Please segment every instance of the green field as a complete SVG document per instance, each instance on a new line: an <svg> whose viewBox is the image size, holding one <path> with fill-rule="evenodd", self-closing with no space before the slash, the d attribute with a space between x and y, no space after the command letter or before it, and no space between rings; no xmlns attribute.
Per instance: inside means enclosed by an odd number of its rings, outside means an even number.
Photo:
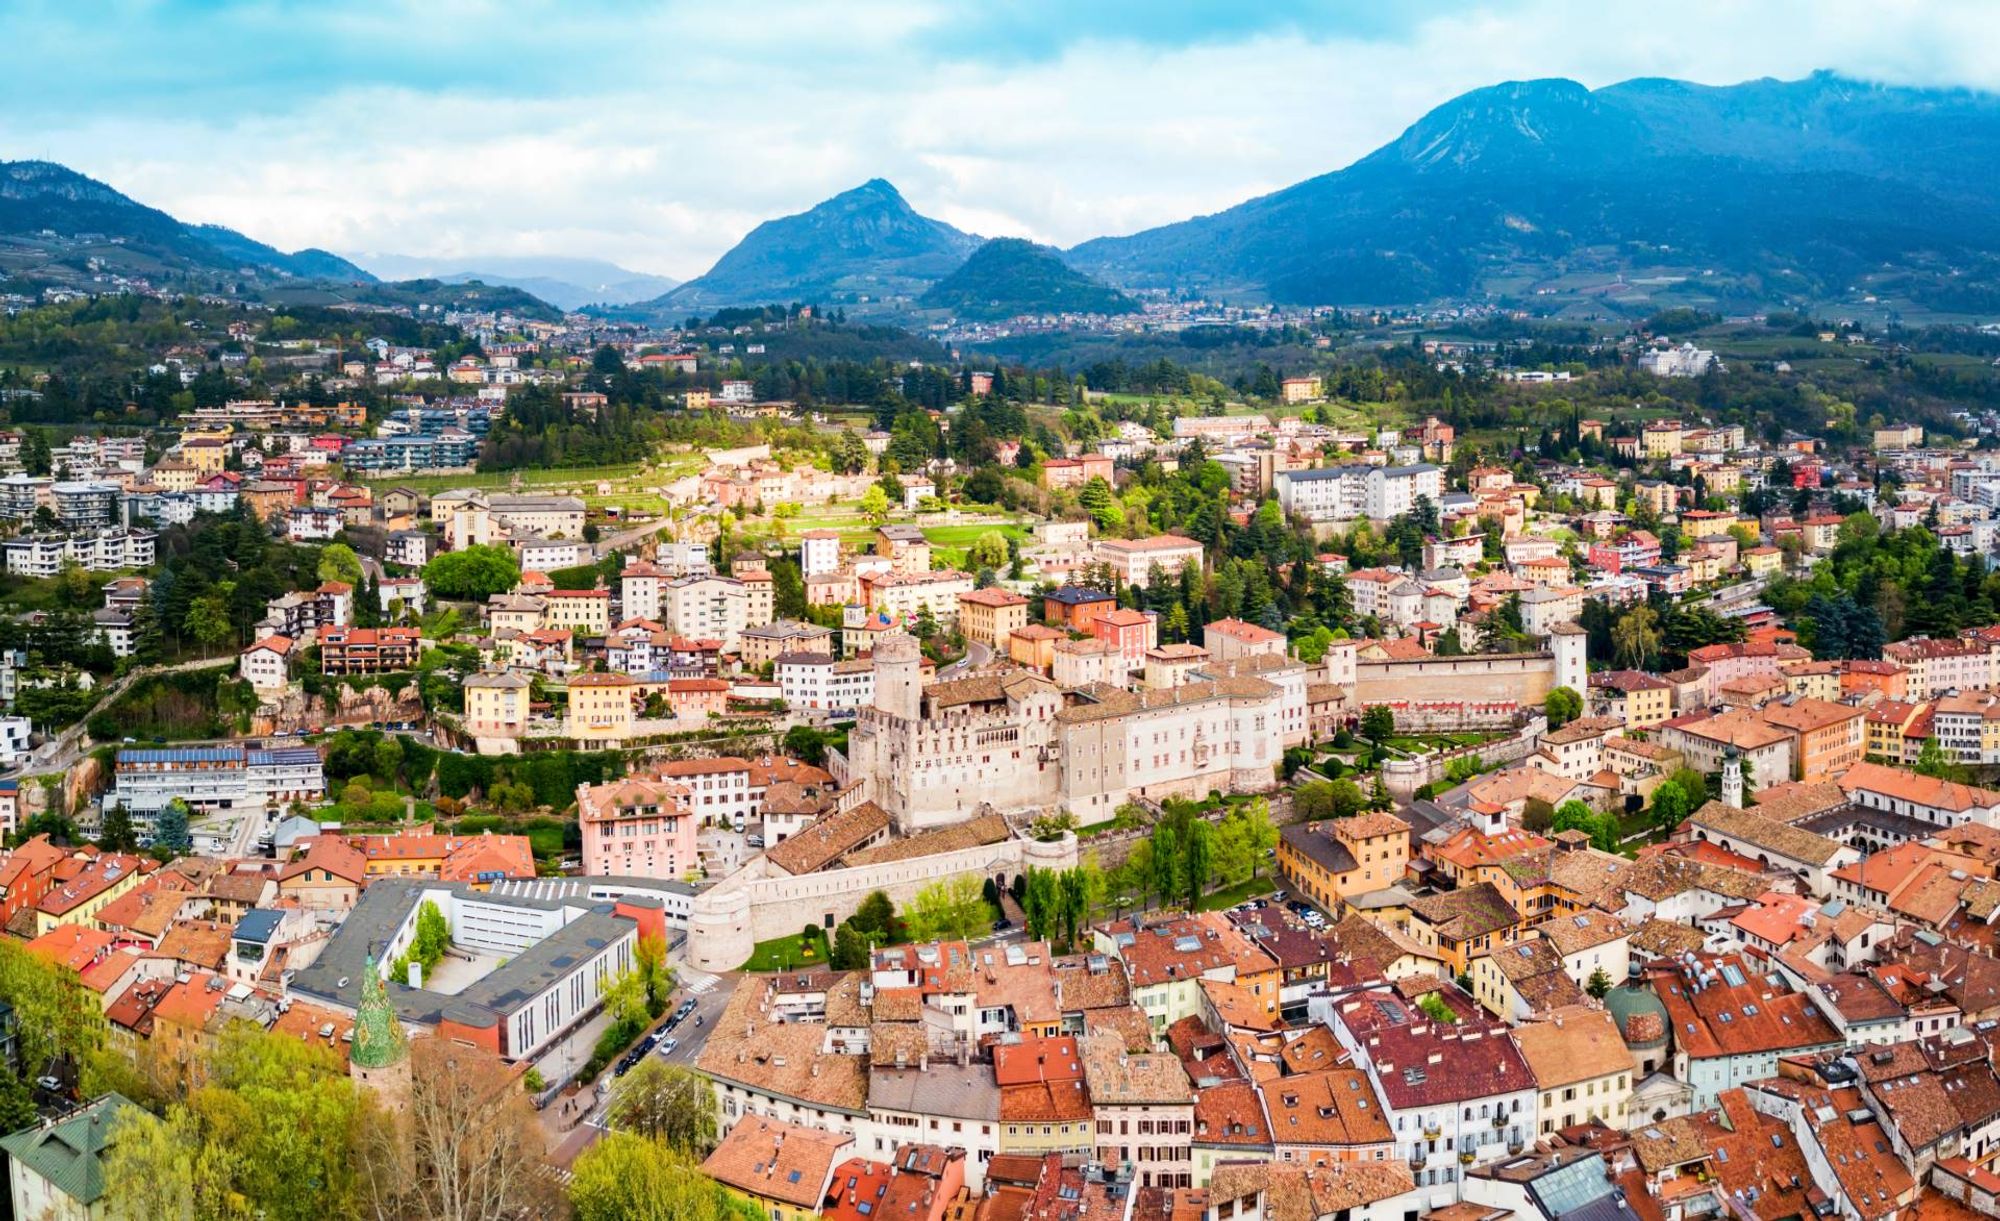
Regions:
<svg viewBox="0 0 2000 1221"><path fill-rule="evenodd" d="M756 943L751 957L741 969L745 971L776 971L802 967L819 967L825 965L825 939L815 940L809 949L798 934Z"/></svg>

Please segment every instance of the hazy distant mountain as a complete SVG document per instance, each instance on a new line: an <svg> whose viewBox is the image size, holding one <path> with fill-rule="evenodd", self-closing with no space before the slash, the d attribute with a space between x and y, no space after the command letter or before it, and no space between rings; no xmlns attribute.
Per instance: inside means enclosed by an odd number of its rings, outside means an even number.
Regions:
<svg viewBox="0 0 2000 1221"><path fill-rule="evenodd" d="M1125 237L1090 240L1068 253L1071 264L1116 284L1230 291L1309 303L1388 303L1487 293L1523 296L1558 275L1651 269L1720 277L1739 295L1765 298L1843 290L1861 276L1948 308L2000 307L2000 98L1982 93L1882 87L1820 73L1795 83L1762 79L1724 88L1647 78L1592 91L1567 79L1509 83L1471 92L1440 106L1388 144L1348 167L1223 211Z"/></svg>
<svg viewBox="0 0 2000 1221"><path fill-rule="evenodd" d="M681 283L674 278L631 271L607 261L584 258L494 255L437 258L399 255L355 255L356 260L387 279L431 278L452 284L478 280L490 285L508 285L524 289L542 300L567 310L591 304L621 305L654 299Z"/></svg>
<svg viewBox="0 0 2000 1221"><path fill-rule="evenodd" d="M1139 305L1128 296L1070 268L1057 251L1019 238L997 238L984 243L954 272L930 287L919 300L924 307L947 309L960 319L991 321L1040 313L1118 314L1138 311Z"/></svg>
<svg viewBox="0 0 2000 1221"><path fill-rule="evenodd" d="M761 223L705 273L649 304L666 313L682 313L724 306L797 301L839 303L913 297L957 268L980 243L980 239L917 213L889 182L876 178L798 214Z"/></svg>
<svg viewBox="0 0 2000 1221"><path fill-rule="evenodd" d="M317 249L286 253L218 225L190 225L133 200L109 186L57 164L39 161L0 162L0 236L11 243L4 269L11 274L54 279L75 278L93 258L105 270L138 276L165 277L218 274L256 279L322 278L370 282L374 277L335 255Z"/></svg>

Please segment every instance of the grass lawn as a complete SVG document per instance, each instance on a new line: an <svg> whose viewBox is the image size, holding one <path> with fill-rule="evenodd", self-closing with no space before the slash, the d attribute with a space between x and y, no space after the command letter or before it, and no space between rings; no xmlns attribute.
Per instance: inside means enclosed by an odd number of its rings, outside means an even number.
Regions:
<svg viewBox="0 0 2000 1221"><path fill-rule="evenodd" d="M825 951L820 948L825 942L816 940L809 955L805 949L800 936L792 935L757 943L750 958L741 969L745 971L779 971L801 966L825 966Z"/></svg>
<svg viewBox="0 0 2000 1221"><path fill-rule="evenodd" d="M1278 886L1276 880L1270 876L1264 875L1215 891L1203 897L1199 905L1199 910L1204 911L1222 910L1236 905L1250 898L1268 895Z"/></svg>
<svg viewBox="0 0 2000 1221"><path fill-rule="evenodd" d="M964 525L923 528L923 533L934 546L966 547L989 531L997 531L1005 537L1025 540L1028 536L1028 529L1019 523L992 523L994 524Z"/></svg>
<svg viewBox="0 0 2000 1221"><path fill-rule="evenodd" d="M501 489L511 486L517 477L525 487L593 484L600 481L625 481L640 475L643 464L634 462L595 467L523 469L518 471L481 472L469 474L402 474L362 480L367 486L385 488L401 486L428 493L463 487ZM655 471L662 478L672 477Z"/></svg>

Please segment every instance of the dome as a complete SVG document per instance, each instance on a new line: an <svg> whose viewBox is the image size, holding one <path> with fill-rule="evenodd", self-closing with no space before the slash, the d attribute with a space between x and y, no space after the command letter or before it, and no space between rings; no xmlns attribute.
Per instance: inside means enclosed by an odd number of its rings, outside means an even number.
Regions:
<svg viewBox="0 0 2000 1221"><path fill-rule="evenodd" d="M1628 1048L1634 1050L1653 1049L1665 1045L1668 1033L1668 1020L1665 1007L1649 986L1629 983L1612 990L1603 998L1603 1004L1616 1022Z"/></svg>

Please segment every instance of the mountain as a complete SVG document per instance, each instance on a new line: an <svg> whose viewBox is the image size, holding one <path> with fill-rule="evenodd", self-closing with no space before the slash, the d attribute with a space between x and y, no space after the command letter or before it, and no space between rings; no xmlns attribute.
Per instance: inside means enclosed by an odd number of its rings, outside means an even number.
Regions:
<svg viewBox="0 0 2000 1221"><path fill-rule="evenodd" d="M0 240L7 247L0 257L0 271L32 279L72 281L92 273L92 259L102 271L157 279L226 277L255 280L324 279L369 282L375 278L346 260L317 249L286 253L220 226L186 224L160 210L138 203L109 186L57 164L40 161L0 162Z"/></svg>
<svg viewBox="0 0 2000 1221"><path fill-rule="evenodd" d="M913 297L957 268L980 243L980 239L917 213L889 182L876 178L803 212L762 223L717 261L709 271L646 305L667 314L682 314L724 306L800 301L847 304Z"/></svg>
<svg viewBox="0 0 2000 1221"><path fill-rule="evenodd" d="M996 238L980 246L957 270L931 286L919 300L924 307L950 310L958 319L996 321L1027 314L1119 314L1135 312L1140 308L1130 297L1070 268L1057 251L1019 238Z"/></svg>
<svg viewBox="0 0 2000 1221"><path fill-rule="evenodd" d="M1091 240L1068 252L1071 265L1115 284L1262 296L1293 303L1402 303L1445 297L1515 298L1612 281L1618 274L1687 277L1689 285L1751 301L1844 292L1862 279L1943 307L2000 306L2000 98L1980 92L1880 87L1822 73L1797 81L1758 80L1720 88L1658 78L1634 80L1592 91L1568 79L1515 82L1469 92L1433 110L1392 141L1347 167L1220 212L1128 236Z"/></svg>
<svg viewBox="0 0 2000 1221"><path fill-rule="evenodd" d="M427 278L449 283L479 282L516 287L562 309L571 310L592 304L622 305L653 299L680 285L680 280L629 270L607 261L583 258L489 255L448 258L435 258L394 255L357 255L356 259L382 277L396 280Z"/></svg>

